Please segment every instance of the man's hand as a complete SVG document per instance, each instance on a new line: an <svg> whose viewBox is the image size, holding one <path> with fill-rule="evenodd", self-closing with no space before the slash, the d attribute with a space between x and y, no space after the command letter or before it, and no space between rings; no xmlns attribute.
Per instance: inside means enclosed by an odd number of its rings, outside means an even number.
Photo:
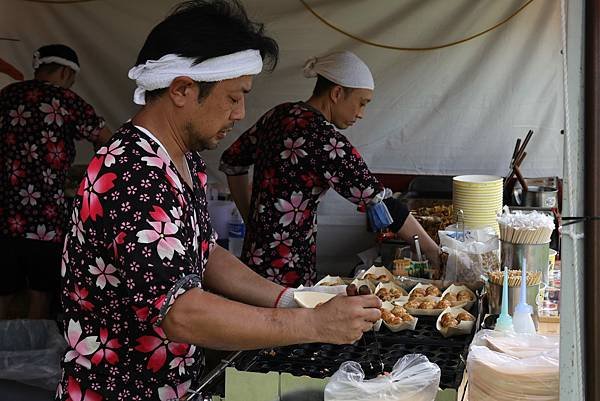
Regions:
<svg viewBox="0 0 600 401"><path fill-rule="evenodd" d="M317 332L320 341L335 344L349 344L354 342L361 338L364 332L369 331L375 322L380 319L381 315L380 309L381 305L380 299L374 295L354 296L349 296L339 295L314 309L315 315L312 323Z"/></svg>

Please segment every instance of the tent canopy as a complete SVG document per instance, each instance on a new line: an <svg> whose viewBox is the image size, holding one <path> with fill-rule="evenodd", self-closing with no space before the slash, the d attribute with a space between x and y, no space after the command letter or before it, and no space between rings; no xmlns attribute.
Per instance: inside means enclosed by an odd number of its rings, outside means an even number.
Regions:
<svg viewBox="0 0 600 401"><path fill-rule="evenodd" d="M345 132L374 172L421 174L490 174L505 175L515 140L530 129L535 131L523 169L525 176L562 176L563 97L559 2L534 1L503 25L470 41L441 49L425 51L397 51L366 45L328 27L307 10L300 1L244 0L243 4L254 19L265 22L267 31L278 41L281 51L278 68L255 79L254 88L247 100L247 116L215 151L204 152L213 180L224 182L224 176L216 169L221 152L243 131L271 107L281 102L308 99L315 81L303 78L302 65L307 58L337 50L352 50L371 66L376 83L375 96L363 120ZM79 53L82 69L74 89L106 117L111 128L115 129L136 111L132 99L134 84L126 77L149 30L168 13L175 1L124 1L113 0L64 3L6 0L0 5L0 37L16 38L20 41L0 41L0 56L31 77L31 54L40 45L59 42L72 46ZM499 1L437 0L424 2L415 0L330 1L305 0L317 14L349 33L377 43L408 47L428 47L457 41L483 31L506 19L528 1L522 0ZM83 146L76 162L87 163L92 148Z"/></svg>

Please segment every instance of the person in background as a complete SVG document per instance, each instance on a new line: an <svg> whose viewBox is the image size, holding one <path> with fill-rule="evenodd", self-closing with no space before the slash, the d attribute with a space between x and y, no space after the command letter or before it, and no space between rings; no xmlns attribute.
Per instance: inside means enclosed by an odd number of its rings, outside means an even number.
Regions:
<svg viewBox="0 0 600 401"><path fill-rule="evenodd" d="M105 142L110 136L104 120L98 116L91 106L70 89L80 68L76 53L66 45L57 44L40 47L33 55L34 79L7 85L0 93L0 240L3 249L2 274L0 285L0 318L6 318L8 305L18 291L27 288L29 297L28 318L49 318L51 301L58 295L61 254L68 214L68 207L64 195L65 180L75 155L75 140L86 139L97 145Z"/></svg>
<svg viewBox="0 0 600 401"><path fill-rule="evenodd" d="M309 60L303 69L306 77L318 77L312 95L309 100L278 105L262 116L257 123L241 135L222 155L220 169L227 174L231 194L246 223L246 234L241 259L265 278L286 286L313 285L316 279L316 252L317 208L323 196L331 188L358 206L358 211L369 212L369 220L376 230L387 226L407 241L415 234L419 235L422 250L436 266L440 257L438 247L404 205L391 198L390 194L370 171L356 148L338 131L352 126L364 116L366 106L373 98L374 82L368 66L352 52L344 51ZM254 165L251 194L249 190L248 171ZM383 223L379 217L383 215L387 217Z"/></svg>
<svg viewBox="0 0 600 401"><path fill-rule="evenodd" d="M63 253L62 286L63 321L68 345L62 362L63 376L57 390L56 400L177 400L196 386L202 371L204 347L221 350L245 350L309 342L350 343L361 337L380 318L380 302L376 296L338 296L314 309L284 308L296 306L293 291L262 278L217 244L208 213L206 195L207 167L198 152L215 147L245 114L245 96L252 88L253 76L261 72L264 59L275 64L279 50L275 41L264 34L263 26L250 20L238 1L189 1L181 4L150 32L129 75L137 84L133 100L142 106L129 122L125 123L91 161L74 202L71 228L68 232ZM343 285L331 292L346 292Z"/></svg>

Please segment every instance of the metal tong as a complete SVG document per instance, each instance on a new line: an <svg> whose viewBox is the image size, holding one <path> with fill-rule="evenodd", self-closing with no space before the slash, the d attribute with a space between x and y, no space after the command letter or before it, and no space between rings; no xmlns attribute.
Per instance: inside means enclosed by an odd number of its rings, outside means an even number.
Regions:
<svg viewBox="0 0 600 401"><path fill-rule="evenodd" d="M362 285L357 289L356 285L351 284L346 287L346 292L348 296L366 295L372 294L371 291L367 285ZM385 366L381 354L380 345L378 339L378 335L374 327L372 329L377 356L380 366L380 372L382 375L385 371ZM363 335L362 339L366 347L367 346L365 337ZM370 369L375 370L372 363L369 362Z"/></svg>
<svg viewBox="0 0 600 401"><path fill-rule="evenodd" d="M198 401L204 400L206 398L198 399L195 397L203 395L201 393L204 388L207 385L214 379L220 375L227 367L232 366L233 362L243 351L237 351L232 353L226 358L221 360L221 363L216 367L202 379L200 383L198 388L194 390L190 389L187 395L184 399L187 401L197 400Z"/></svg>

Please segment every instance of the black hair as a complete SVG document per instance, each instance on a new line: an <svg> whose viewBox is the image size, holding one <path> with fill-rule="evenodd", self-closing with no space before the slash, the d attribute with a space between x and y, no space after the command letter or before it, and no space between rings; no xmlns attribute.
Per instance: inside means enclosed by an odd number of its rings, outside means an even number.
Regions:
<svg viewBox="0 0 600 401"><path fill-rule="evenodd" d="M37 53L39 53L39 58L52 57L58 57L64 59L73 63L80 66L78 57L76 53L73 49L68 46L61 44L52 44L43 46L37 49Z"/></svg>
<svg viewBox="0 0 600 401"><path fill-rule="evenodd" d="M60 68L66 67L63 65L55 63L43 63L45 64L40 64L40 66L36 69L34 70L35 74L42 73L52 74Z"/></svg>
<svg viewBox="0 0 600 401"><path fill-rule="evenodd" d="M349 88L335 83L326 78L321 75L317 75L317 80L314 87L313 92L313 96L317 97L324 94L336 86L340 86L343 90L344 96L347 96L354 88Z"/></svg>
<svg viewBox="0 0 600 401"><path fill-rule="evenodd" d="M261 56L266 63L267 70L273 70L277 64L279 49L275 40L265 35L264 30L264 24L251 21L243 7L238 0L194 0L184 2L176 6L170 15L152 29L137 57L136 65L143 64L149 60L157 60L167 54L175 54L183 57L194 58L196 64L208 59L246 50L253 49L260 51ZM200 98L207 96L215 83L200 83ZM147 101L161 94L165 89L146 92Z"/></svg>

